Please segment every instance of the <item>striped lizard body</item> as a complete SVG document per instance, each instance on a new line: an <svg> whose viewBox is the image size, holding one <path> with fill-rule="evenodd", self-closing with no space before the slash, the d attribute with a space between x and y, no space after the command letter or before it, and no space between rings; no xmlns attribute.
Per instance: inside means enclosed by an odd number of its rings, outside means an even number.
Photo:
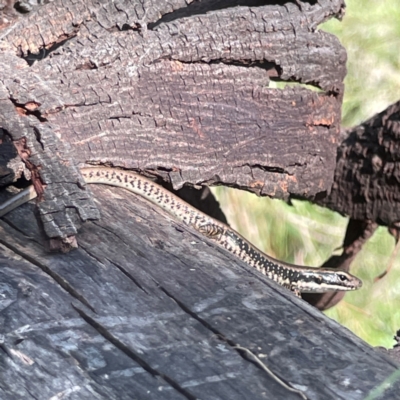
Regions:
<svg viewBox="0 0 400 400"><path fill-rule="evenodd" d="M147 178L130 171L106 167L81 168L82 175L87 184L105 184L124 188L145 198L160 207L185 224L193 228L265 275L279 284L293 291L298 295L301 292L310 293L322 293L328 291L345 291L359 289L362 285L361 280L345 271L306 267L294 265L279 261L269 256L254 246L232 228L221 222L203 213L182 200L177 196ZM0 206L0 217L19 205L35 197L35 192L29 188Z"/></svg>

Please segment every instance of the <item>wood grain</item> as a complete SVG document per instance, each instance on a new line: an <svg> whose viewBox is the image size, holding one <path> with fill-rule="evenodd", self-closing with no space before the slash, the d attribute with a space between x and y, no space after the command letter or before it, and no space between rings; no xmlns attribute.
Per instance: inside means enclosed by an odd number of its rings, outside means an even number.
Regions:
<svg viewBox="0 0 400 400"><path fill-rule="evenodd" d="M46 253L39 241L31 204L23 206L0 221L1 292L0 311L2 341L0 355L0 397L5 400L20 398L46 398L67 393L73 398L90 399L241 399L300 398L297 394L289 392L234 347L238 344L251 350L280 378L304 392L308 399L364 399L369 392L397 369L395 363L316 310L185 227L167 217L139 198L116 188L96 186L93 190L102 216L101 221L86 223L79 238L80 248L64 255ZM384 393L389 397L400 388L397 382Z"/></svg>

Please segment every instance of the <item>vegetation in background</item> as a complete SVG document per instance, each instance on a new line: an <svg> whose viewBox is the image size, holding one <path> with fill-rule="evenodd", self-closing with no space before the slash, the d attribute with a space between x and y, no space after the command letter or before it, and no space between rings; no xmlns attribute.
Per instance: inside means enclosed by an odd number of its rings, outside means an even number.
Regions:
<svg viewBox="0 0 400 400"><path fill-rule="evenodd" d="M390 104L400 99L400 4L398 0L347 0L346 14L342 22L332 20L319 27L337 36L348 52L346 87L344 99L342 120L344 126L356 125L383 110ZM345 234L347 219L334 212L303 201L294 201L292 207L281 201L267 198L259 198L253 194L225 188L214 188L213 192L217 197L231 225L261 249L279 259L298 264L319 266L333 254L337 253ZM352 272L363 280L365 286L359 291L347 293L343 301L333 308L327 311L327 315L335 319L372 345L392 347L394 343L393 336L400 327L400 284L395 282L400 282L400 254L395 260L390 273L375 284L373 279L386 269L395 244L394 238L389 235L386 228L381 227L363 248L352 265Z"/></svg>

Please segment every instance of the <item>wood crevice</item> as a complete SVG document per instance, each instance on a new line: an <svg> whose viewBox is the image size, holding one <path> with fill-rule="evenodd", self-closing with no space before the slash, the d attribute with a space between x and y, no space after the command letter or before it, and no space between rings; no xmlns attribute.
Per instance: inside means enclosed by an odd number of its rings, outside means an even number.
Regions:
<svg viewBox="0 0 400 400"><path fill-rule="evenodd" d="M254 353L249 349L245 349L248 351L244 351L239 344L230 339L223 333L214 327L204 319L200 317L197 313L193 311L175 296L159 283L156 282L161 291L165 293L172 300L178 305L180 309L198 322L208 330L214 334L219 340L227 345L234 351L244 360L250 363L255 366L262 371L266 372L265 368L262 368L259 363L255 362L256 361L249 356L248 352L254 355ZM267 374L274 379L277 377L283 382L290 387L294 389L285 379L274 372L267 367L269 371Z"/></svg>
<svg viewBox="0 0 400 400"><path fill-rule="evenodd" d="M136 352L131 348L122 342L105 327L81 309L72 304L73 308L76 310L83 320L96 330L100 335L134 361L155 378L161 378L173 388L189 400L197 400L196 396L194 396L187 390L180 385L173 379L169 376L158 371L147 362Z"/></svg>
<svg viewBox="0 0 400 400"><path fill-rule="evenodd" d="M142 284L140 284L139 280L134 277L128 270L117 263L106 257L106 259L110 264L114 266L119 270L131 281L141 290L145 293L145 294L150 295L150 294L145 288Z"/></svg>
<svg viewBox="0 0 400 400"><path fill-rule="evenodd" d="M76 289L64 278L55 272L50 268L46 265L28 254L20 249L18 245L17 246L10 243L6 240L3 240L0 236L0 243L2 244L10 250L14 252L24 259L37 267L50 277L60 286L73 297L89 308L92 312L96 313L96 311L84 296Z"/></svg>

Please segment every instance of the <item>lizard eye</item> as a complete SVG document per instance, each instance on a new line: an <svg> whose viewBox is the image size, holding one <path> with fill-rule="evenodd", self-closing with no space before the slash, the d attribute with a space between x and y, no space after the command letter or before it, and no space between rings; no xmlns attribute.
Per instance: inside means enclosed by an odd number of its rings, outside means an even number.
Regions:
<svg viewBox="0 0 400 400"><path fill-rule="evenodd" d="M343 282L348 280L347 276L344 274L338 274L339 279L342 281L343 281Z"/></svg>

